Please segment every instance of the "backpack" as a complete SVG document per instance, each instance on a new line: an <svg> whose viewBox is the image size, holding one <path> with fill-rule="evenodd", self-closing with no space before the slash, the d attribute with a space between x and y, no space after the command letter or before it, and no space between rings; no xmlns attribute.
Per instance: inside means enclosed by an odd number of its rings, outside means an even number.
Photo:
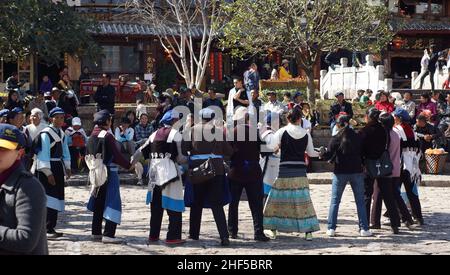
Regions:
<svg viewBox="0 0 450 275"><path fill-rule="evenodd" d="M107 168L103 161L106 144L105 139L107 132L103 129L98 136L99 142L94 152L98 152L101 145L101 153L91 154L86 154L85 159L86 164L89 169L89 181L93 188L97 189L104 185L107 180L108 176Z"/></svg>

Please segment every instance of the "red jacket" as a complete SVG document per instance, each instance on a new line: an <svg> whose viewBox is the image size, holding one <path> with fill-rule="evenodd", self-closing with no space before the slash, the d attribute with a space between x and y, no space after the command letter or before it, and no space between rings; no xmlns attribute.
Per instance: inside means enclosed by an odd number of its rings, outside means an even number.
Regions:
<svg viewBox="0 0 450 275"><path fill-rule="evenodd" d="M392 113L395 109L395 105L387 101L383 102L377 101L374 107L380 111L384 111L390 113Z"/></svg>

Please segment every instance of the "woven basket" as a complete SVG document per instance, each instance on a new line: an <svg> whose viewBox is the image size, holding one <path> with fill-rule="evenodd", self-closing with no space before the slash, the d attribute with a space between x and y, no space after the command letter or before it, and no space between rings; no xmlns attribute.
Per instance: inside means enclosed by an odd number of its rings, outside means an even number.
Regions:
<svg viewBox="0 0 450 275"><path fill-rule="evenodd" d="M445 165L448 154L449 153L444 153L446 154L425 154L426 164L426 173L429 174L438 174L442 172Z"/></svg>

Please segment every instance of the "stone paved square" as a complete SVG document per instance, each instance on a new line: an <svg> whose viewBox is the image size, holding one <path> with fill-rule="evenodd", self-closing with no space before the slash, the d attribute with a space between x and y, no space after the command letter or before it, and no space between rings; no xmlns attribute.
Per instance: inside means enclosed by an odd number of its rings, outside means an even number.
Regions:
<svg viewBox="0 0 450 275"><path fill-rule="evenodd" d="M188 240L185 245L174 247L170 247L164 244L168 221L167 215L164 216L160 242L147 246L146 242L149 231L149 221L150 213L149 209L145 204L146 188L135 186L126 185L121 187L123 207L123 213L122 224L118 227L116 236L125 238L126 243L119 245L107 245L90 241L90 230L92 214L86 210L85 205L90 191L87 186L66 187L66 212L60 216L57 228L65 233L65 239L57 241L49 241L50 254L116 254L171 255L175 254L188 255L229 255L270 254L300 255L313 254L450 254L450 211L448 202L450 198L450 192L449 188L429 187L421 187L419 191L426 225L422 227L416 227L412 230L402 227L400 235L393 235L388 225L383 225L381 230L374 230L374 236L367 238L358 237L356 208L351 190L349 186L345 190L340 209L337 232L337 237L329 239L326 235L326 222L332 185L311 185L311 195L320 223L321 231L315 233L313 242L308 242L303 239L304 235L279 233L276 240L272 240L268 243L260 243L253 240L252 220L247 201L242 201L240 205L239 240L231 240L231 246L226 248L219 246L218 233L209 208L204 210L203 215L201 233L199 241ZM186 238L189 227L189 208L183 215L183 237Z"/></svg>

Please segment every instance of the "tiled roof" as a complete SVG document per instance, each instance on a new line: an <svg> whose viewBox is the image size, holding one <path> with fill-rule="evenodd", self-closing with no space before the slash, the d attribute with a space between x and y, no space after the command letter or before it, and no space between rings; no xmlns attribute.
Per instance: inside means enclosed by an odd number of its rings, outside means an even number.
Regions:
<svg viewBox="0 0 450 275"><path fill-rule="evenodd" d="M405 21L399 20L395 20L391 22L393 29L398 32L401 31L450 31L450 21L435 21L415 20Z"/></svg>
<svg viewBox="0 0 450 275"><path fill-rule="evenodd" d="M147 36L151 36L158 35L158 32L162 31L149 24L127 23L103 21L99 23L99 32L96 33L99 35L126 35ZM202 37L203 33L203 27L199 26L194 26L190 29L194 37ZM180 32L174 27L167 26L163 31L162 29L163 34L176 35Z"/></svg>

